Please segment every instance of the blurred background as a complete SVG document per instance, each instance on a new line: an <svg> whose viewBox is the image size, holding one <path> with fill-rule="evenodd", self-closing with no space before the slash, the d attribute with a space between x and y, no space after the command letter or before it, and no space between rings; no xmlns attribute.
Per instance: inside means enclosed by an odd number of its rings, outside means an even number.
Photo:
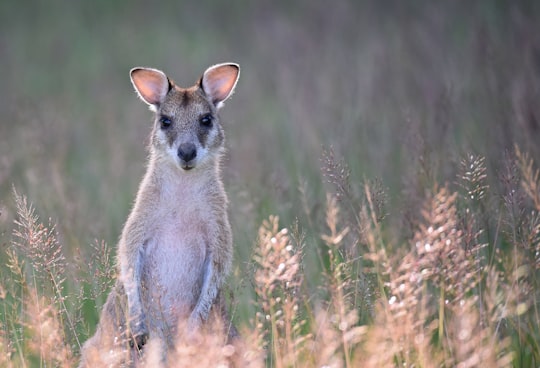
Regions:
<svg viewBox="0 0 540 368"><path fill-rule="evenodd" d="M337 160L348 163L353 190L361 190L363 180L378 180L388 197L387 213L396 217L418 202L432 183L454 182L459 161L469 153L485 156L489 174L496 178L508 152L513 152L515 144L540 162L540 1L329 1L313 0L287 1L106 1L42 1L2 0L0 4L0 240L3 248L10 242L14 216L13 187L33 203L42 219L55 221L67 260L87 257L94 239L115 245L144 171L152 115L134 92L127 72L136 65L162 69L181 86L191 86L209 65L229 61L240 63L243 72L235 93L222 111L228 146L223 173L231 203L230 214L236 243L235 278L244 281L260 222L272 214L279 215L286 226L297 221L302 227L318 227L312 220L322 217L327 187L320 168L323 152L333 151ZM397 233L403 222L395 221Z"/></svg>

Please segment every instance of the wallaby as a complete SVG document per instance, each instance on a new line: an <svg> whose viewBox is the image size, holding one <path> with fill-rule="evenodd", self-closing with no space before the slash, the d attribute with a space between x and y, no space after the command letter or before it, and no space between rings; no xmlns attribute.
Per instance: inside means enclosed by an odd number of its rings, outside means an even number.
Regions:
<svg viewBox="0 0 540 368"><path fill-rule="evenodd" d="M228 327L224 303L221 293L223 284L231 268L232 256L232 235L227 213L227 199L220 173L220 162L224 147L224 134L218 114L223 102L233 94L240 72L238 64L226 63L209 67L195 85L187 89L179 87L160 70L148 68L133 68L130 73L131 81L139 96L155 114L147 171L140 185L133 208L123 229L118 246L118 281L105 303L95 335L86 342L82 350L81 367L122 366L128 367L136 364L147 343L160 340L164 363L176 337L198 331L214 317L223 318Z"/></svg>

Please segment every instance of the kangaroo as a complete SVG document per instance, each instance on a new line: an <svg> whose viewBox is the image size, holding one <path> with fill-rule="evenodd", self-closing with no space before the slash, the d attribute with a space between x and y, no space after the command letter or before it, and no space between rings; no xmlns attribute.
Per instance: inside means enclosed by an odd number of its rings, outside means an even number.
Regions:
<svg viewBox="0 0 540 368"><path fill-rule="evenodd" d="M234 91L240 74L239 64L227 63L209 67L193 87L180 88L160 70L137 67L130 71L131 82L139 96L155 114L151 138L147 171L141 183L131 212L125 224L119 241L117 262L119 277L103 308L96 333L83 345L80 367L123 366L127 367L136 365L147 343L160 341L164 363L176 337L198 331L213 319L221 318L229 330L229 337L235 334L234 328L230 328L221 291L232 264L232 235L227 213L227 198L221 178L220 163L224 147L224 132L217 112Z"/></svg>

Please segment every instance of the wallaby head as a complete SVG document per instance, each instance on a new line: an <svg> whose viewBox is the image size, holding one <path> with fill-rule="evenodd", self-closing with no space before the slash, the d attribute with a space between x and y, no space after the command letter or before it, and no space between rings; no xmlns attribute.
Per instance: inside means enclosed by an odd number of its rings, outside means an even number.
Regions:
<svg viewBox="0 0 540 368"><path fill-rule="evenodd" d="M225 100L230 97L233 92L239 77L239 65L231 63L217 64L207 69L199 80L194 86L187 88L179 87L160 70L149 68L133 68L130 73L132 83L141 99L150 106L151 110L155 112L155 118L151 144L151 152L155 159L163 159L186 171L214 162L222 152L224 135L217 112Z"/></svg>

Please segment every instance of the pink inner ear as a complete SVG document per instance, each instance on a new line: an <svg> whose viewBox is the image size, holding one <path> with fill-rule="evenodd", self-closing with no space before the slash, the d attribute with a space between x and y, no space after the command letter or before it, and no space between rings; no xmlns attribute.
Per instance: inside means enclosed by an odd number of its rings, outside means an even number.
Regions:
<svg viewBox="0 0 540 368"><path fill-rule="evenodd" d="M217 67L206 72L203 79L203 86L205 90L216 104L223 101L229 97L236 83L238 72L237 68L229 65L226 65Z"/></svg>
<svg viewBox="0 0 540 368"><path fill-rule="evenodd" d="M162 73L156 70L140 69L133 72L132 76L133 84L143 100L152 105L158 105L163 101L168 91L168 86L169 84L166 76Z"/></svg>

